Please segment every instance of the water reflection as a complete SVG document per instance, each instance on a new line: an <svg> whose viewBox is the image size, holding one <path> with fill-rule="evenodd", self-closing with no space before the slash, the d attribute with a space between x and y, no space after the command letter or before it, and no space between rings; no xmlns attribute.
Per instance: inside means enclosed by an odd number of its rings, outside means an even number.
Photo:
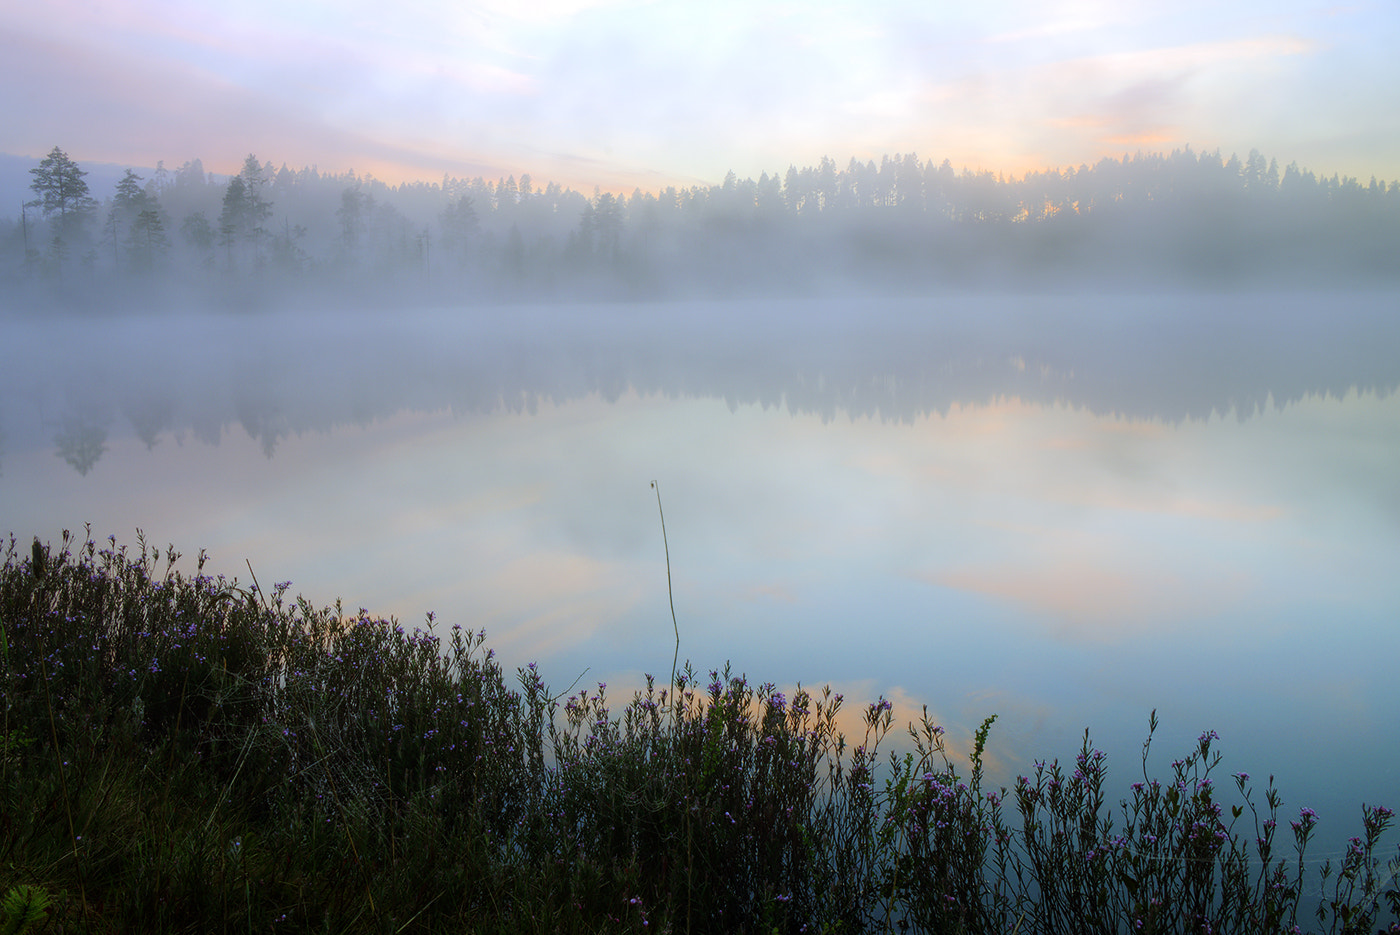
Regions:
<svg viewBox="0 0 1400 935"><path fill-rule="evenodd" d="M90 404L75 411L66 412L61 418L60 427L53 439L57 454L81 475L87 475L106 450L107 428L111 420L107 414L95 411L95 407Z"/></svg>
<svg viewBox="0 0 1400 935"><path fill-rule="evenodd" d="M22 445L46 436L80 474L95 466L116 409L147 446L182 431L213 444L234 425L259 441L269 458L289 434L372 422L400 411L535 412L539 406L597 395L614 402L623 392L723 399L731 410L748 403L831 419L865 417L907 424L918 417L1011 397L1172 424L1225 412L1243 420L1264 409L1316 394L1341 395L1353 388L1389 393L1400 383L1400 325L1392 297L1139 296L1124 298L969 298L892 302L643 305L584 308L529 307L407 312L395 318L317 314L276 318L163 318L6 323L1 422Z"/></svg>
<svg viewBox="0 0 1400 935"><path fill-rule="evenodd" d="M1223 299L1135 299L1109 309L1062 300L969 300L966 305L613 307L593 310L501 309L495 319L426 312L387 322L357 318L86 322L20 329L3 354L3 520L19 535L80 527L211 551L216 572L241 573L244 558L322 604L338 596L409 621L435 609L445 623L484 628L509 664L536 660L559 689L582 671L617 688L669 669L673 646L660 537L649 481L663 483L684 657L788 684L832 682L856 701L886 694L906 719L927 703L957 741L996 711L993 760L1015 770L1045 756L1068 756L1089 724L1128 782L1150 709L1160 709L1164 755L1180 755L1204 728L1221 731L1228 769L1278 775L1290 805L1311 804L1345 831L1359 801L1394 803L1400 775L1391 660L1400 655L1400 591L1392 567L1400 549L1400 358L1400 323L1386 299L1333 301Z"/></svg>

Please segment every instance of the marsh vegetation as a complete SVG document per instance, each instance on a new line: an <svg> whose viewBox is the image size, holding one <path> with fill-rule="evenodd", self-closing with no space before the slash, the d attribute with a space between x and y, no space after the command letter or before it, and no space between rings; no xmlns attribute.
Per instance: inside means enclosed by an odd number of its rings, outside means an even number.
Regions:
<svg viewBox="0 0 1400 935"><path fill-rule="evenodd" d="M1149 727L1140 780L1115 790L1088 733L1074 763L1037 762L1008 789L989 787L982 765L995 718L986 718L961 769L926 716L899 751L889 701L868 703L859 737L838 730L841 695L797 689L790 694L721 669L700 677L685 666L668 687L650 682L617 710L603 685L555 694L532 665L507 675L480 633L428 619L423 629L288 597L288 585L229 580L176 570L178 552L65 536L54 550L9 539L0 584L3 708L0 714L0 859L5 931L479 931L1372 932L1400 917L1399 861L1382 844L1394 813L1380 805L1362 805L1360 833L1336 860L1308 856L1317 819L1307 807L1291 818L1271 781L1260 791L1245 773L1219 777L1215 733L1208 731L1157 779Z"/></svg>

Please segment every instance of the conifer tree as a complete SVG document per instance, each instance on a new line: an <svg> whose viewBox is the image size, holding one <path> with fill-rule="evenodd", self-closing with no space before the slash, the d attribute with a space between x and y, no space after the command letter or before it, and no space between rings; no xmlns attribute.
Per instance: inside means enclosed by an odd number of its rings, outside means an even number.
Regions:
<svg viewBox="0 0 1400 935"><path fill-rule="evenodd" d="M29 170L34 178L29 188L39 197L27 204L40 207L46 219L58 215L56 236L71 240L81 234L83 225L96 209L97 203L91 196L84 178L87 174L56 145L37 167Z"/></svg>
<svg viewBox="0 0 1400 935"><path fill-rule="evenodd" d="M118 181L105 226L105 236L111 242L115 257L121 244L130 247L133 236L133 228L139 216L150 208L150 198L140 184L143 178L128 168L122 179Z"/></svg>
<svg viewBox="0 0 1400 935"><path fill-rule="evenodd" d="M224 195L219 222L220 242L228 251L229 263L233 264L233 249L236 244L252 248L256 258L259 245L269 234L263 224L272 214L271 203L261 194L266 180L255 155L249 154L239 174L231 179Z"/></svg>
<svg viewBox="0 0 1400 935"><path fill-rule="evenodd" d="M127 240L132 268L138 272L150 272L161 263L169 249L169 242L158 210L152 206L141 210L131 225Z"/></svg>

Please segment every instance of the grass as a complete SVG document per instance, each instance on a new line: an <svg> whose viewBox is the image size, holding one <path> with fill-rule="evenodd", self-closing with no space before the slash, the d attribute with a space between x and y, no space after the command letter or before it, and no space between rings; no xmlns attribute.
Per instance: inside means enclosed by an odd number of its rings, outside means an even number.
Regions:
<svg viewBox="0 0 1400 935"><path fill-rule="evenodd" d="M1037 763L1009 790L986 787L981 764L994 717L978 730L967 774L959 774L928 716L910 727L912 753L881 754L894 725L888 701L866 705L862 737L846 739L835 726L844 699L829 691L784 693L721 669L699 678L688 664L664 687L650 681L616 712L604 686L554 697L532 664L508 678L480 633L428 624L410 633L393 621L289 599L285 582L269 591L203 575L204 554L193 577L175 570L178 552L74 540L66 533L58 550L8 541L0 580L0 932L830 932L1146 933L1400 932L1396 859L1381 853L1392 811L1363 806L1361 832L1338 863L1310 864L1305 854L1317 820L1308 808L1288 822L1271 783L1259 800L1244 773L1216 785L1217 737L1208 731L1160 780L1149 775L1150 723L1141 779L1115 799L1105 787L1105 759L1087 736L1074 764Z"/></svg>

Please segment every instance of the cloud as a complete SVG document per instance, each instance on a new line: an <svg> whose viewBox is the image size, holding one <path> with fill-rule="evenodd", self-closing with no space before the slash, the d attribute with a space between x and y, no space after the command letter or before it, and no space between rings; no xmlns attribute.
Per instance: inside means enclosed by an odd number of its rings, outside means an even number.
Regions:
<svg viewBox="0 0 1400 935"><path fill-rule="evenodd" d="M1367 88L1384 86L1388 64L1339 106L1335 81L1304 80L1318 69L1289 68L1295 101L1250 107L1287 59L1313 58L1346 40L1339 30L1375 26L1357 12L1323 29L1318 16L1276 18L1278 33L1221 38L1226 26L1205 5L1020 2L981 10L898 2L876 11L856 2L812 8L787 2L671 4L629 0L548 0L524 5L495 0L468 6L413 0L398 4L250 1L236 5L53 0L0 12L0 102L11 119L11 151L39 154L58 141L105 161L170 162L200 156L213 166L251 150L279 161L372 172L391 181L454 175L530 174L579 187L623 188L716 181L731 167L743 177L816 162L822 156L869 158L912 150L961 165L1016 171L1091 161L1127 147L1230 144L1237 135L1266 152L1279 135L1313 146L1393 146L1395 135L1371 115ZM1325 144L1299 126L1329 125Z"/></svg>
<svg viewBox="0 0 1400 935"><path fill-rule="evenodd" d="M1051 638L1074 643L1115 643L1153 630L1168 620L1181 627L1182 622L1218 613L1224 606L1242 600L1254 587L1243 574L1197 573L1189 576L1141 566L1088 562L1067 557L1030 563L966 564L917 576L936 586L977 593L1027 609L1047 621Z"/></svg>
<svg viewBox="0 0 1400 935"><path fill-rule="evenodd" d="M1124 146L1161 147L1189 136L1193 126L1199 126L1211 95L1225 88L1236 94L1238 87L1228 74L1243 67L1257 69L1259 60L1309 54L1316 47L1312 42L1295 36L1267 36L1235 40L1203 42L1078 57L1048 64L1036 70L1035 85L1042 88L1048 110L1044 123L1081 139L1079 147Z"/></svg>
<svg viewBox="0 0 1400 935"><path fill-rule="evenodd" d="M515 0L486 0L474 5L481 11L499 19L534 24L558 24L560 20L571 18L583 12L611 8L626 10L647 5L647 0L533 0L529 3L520 3Z"/></svg>
<svg viewBox="0 0 1400 935"><path fill-rule="evenodd" d="M438 172L442 162L401 143L334 126L293 96L273 97L197 67L170 59L151 61L122 51L33 37L0 36L0 87L0 101L9 112L26 114L24 121L13 124L7 145L21 153L45 152L57 143L75 157L140 165L199 157L213 170L234 169L248 151L296 164L319 164L330 169L411 167L419 176L431 167ZM32 75L57 73L53 80L33 81Z"/></svg>
<svg viewBox="0 0 1400 935"><path fill-rule="evenodd" d="M1120 76L1135 80L1141 80L1166 73L1176 73L1203 68L1243 63L1257 59L1309 54L1317 49L1316 42L1301 37L1285 35L1269 35L1242 39L1201 42L1158 48L1108 53L1069 60L1062 67L1098 76Z"/></svg>
<svg viewBox="0 0 1400 935"><path fill-rule="evenodd" d="M475 602L487 614L499 620L509 607L513 615L522 609L524 613L496 629L502 649L527 647L533 657L554 653L585 640L599 628L620 619L640 600L640 589L630 581L623 566L571 553L540 551L518 557L493 570L472 589L478 591ZM526 607L521 608L521 595L530 595Z"/></svg>

